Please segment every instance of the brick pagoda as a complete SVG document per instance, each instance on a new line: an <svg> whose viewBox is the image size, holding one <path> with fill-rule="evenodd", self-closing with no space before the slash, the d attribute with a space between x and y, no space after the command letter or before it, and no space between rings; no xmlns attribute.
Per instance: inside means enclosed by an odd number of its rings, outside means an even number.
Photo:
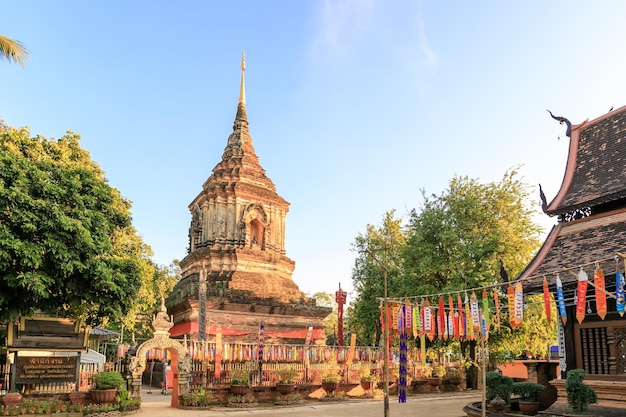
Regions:
<svg viewBox="0 0 626 417"><path fill-rule="evenodd" d="M303 343L311 326L311 343L325 343L323 320L329 313L331 308L316 306L315 300L305 297L291 277L296 263L286 255L285 239L286 217L290 204L276 192L276 187L259 163L249 131L245 100L245 61L242 55L242 75L236 117L221 160L214 168L211 175L203 185L202 190L189 206L191 214L188 254L181 262L182 277L167 300L168 312L173 315L175 325L170 332L174 336L186 335L194 341L204 337L198 323L204 321L201 300L206 299L206 330L207 340L213 339L219 326L225 341L257 342L260 324L264 326L265 343Z"/></svg>

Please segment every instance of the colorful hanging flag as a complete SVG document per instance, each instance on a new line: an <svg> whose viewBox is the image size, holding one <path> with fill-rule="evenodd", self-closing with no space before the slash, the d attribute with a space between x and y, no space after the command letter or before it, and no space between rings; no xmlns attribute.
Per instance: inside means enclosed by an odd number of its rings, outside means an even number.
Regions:
<svg viewBox="0 0 626 417"><path fill-rule="evenodd" d="M449 315L450 319L452 322L449 333L450 338L454 337L457 341L458 339L458 319L455 313L453 298L450 294L448 298Z"/></svg>
<svg viewBox="0 0 626 417"><path fill-rule="evenodd" d="M624 275L621 271L616 271L616 308L621 317L623 316L625 311L626 305L626 285Z"/></svg>
<svg viewBox="0 0 626 417"><path fill-rule="evenodd" d="M548 323L552 322L551 321L551 311L550 294L548 285L548 281L544 275L543 282L543 296L545 312Z"/></svg>
<svg viewBox="0 0 626 417"><path fill-rule="evenodd" d="M221 377L221 365L223 345L222 342L222 332L221 326L216 329L216 351L215 366L215 370L214 375L217 380Z"/></svg>
<svg viewBox="0 0 626 417"><path fill-rule="evenodd" d="M458 315L458 322L459 336L459 340L464 338L466 335L463 316L463 305L461 299L461 295L459 294L457 295Z"/></svg>
<svg viewBox="0 0 626 417"><path fill-rule="evenodd" d="M477 297L473 290L470 297L470 305L472 321L473 331L474 335L478 337L480 330L480 316Z"/></svg>
<svg viewBox="0 0 626 417"><path fill-rule="evenodd" d="M475 340L475 336L473 324L472 316L470 312L470 303L467 294L465 294L464 304L465 306L465 311L466 333L467 333L466 338L469 340Z"/></svg>
<svg viewBox="0 0 626 417"><path fill-rule="evenodd" d="M576 310L576 318L579 324L583 322L586 312L586 295L588 284L588 276L586 272L581 268L578 275L577 297Z"/></svg>
<svg viewBox="0 0 626 417"><path fill-rule="evenodd" d="M488 332L490 328L490 314L489 303L488 294L486 290L487 289L483 289L482 295L483 311L486 330Z"/></svg>
<svg viewBox="0 0 626 417"><path fill-rule="evenodd" d="M558 274L556 280L557 298L557 302L562 323L565 325L567 321L567 316L565 303L562 282Z"/></svg>
<svg viewBox="0 0 626 417"><path fill-rule="evenodd" d="M496 313L496 331L500 331L501 320L500 319L500 308L499 297L499 293L497 288L495 288L494 291L495 315Z"/></svg>
<svg viewBox="0 0 626 417"><path fill-rule="evenodd" d="M398 393L399 403L406 403L407 373L407 355L408 349L406 332L402 331L400 334L399 349L399 370Z"/></svg>
<svg viewBox="0 0 626 417"><path fill-rule="evenodd" d="M420 352L421 366L424 367L426 366L426 337L424 333L423 332L420 336Z"/></svg>
<svg viewBox="0 0 626 417"><path fill-rule="evenodd" d="M397 333L398 331L398 304L394 302L391 305L392 322L392 326L391 328L393 332Z"/></svg>
<svg viewBox="0 0 626 417"><path fill-rule="evenodd" d="M515 289L513 285L511 284L510 283L507 289L507 294L509 313L509 319L510 325L512 329L516 329L517 328L517 324L515 320Z"/></svg>
<svg viewBox="0 0 626 417"><path fill-rule="evenodd" d="M487 323L485 312L485 311L481 309L480 312L481 329L481 333L483 338L483 340L487 341L489 337L489 329Z"/></svg>
<svg viewBox="0 0 626 417"><path fill-rule="evenodd" d="M405 303L405 315L404 313L405 319L405 328L408 336L409 330L411 330L413 326L412 319L412 308L411 303L407 300Z"/></svg>
<svg viewBox="0 0 626 417"><path fill-rule="evenodd" d="M416 339L419 335L423 333L421 321L421 315L420 308L419 304L416 304L412 310L413 314L413 323L414 321L413 330L413 334Z"/></svg>
<svg viewBox="0 0 626 417"><path fill-rule="evenodd" d="M515 314L516 328L522 324L523 318L523 312L524 308L523 303L523 287L521 282L517 282L515 289Z"/></svg>
<svg viewBox="0 0 626 417"><path fill-rule="evenodd" d="M431 342L436 339L435 338L436 336L435 331L437 327L437 323L434 323L438 320L436 319L437 315L433 310L432 312L432 308L431 306L430 317L430 331L428 334L428 338Z"/></svg>
<svg viewBox="0 0 626 417"><path fill-rule="evenodd" d="M412 328L413 338L417 338L419 333L420 327L420 320L419 305L417 305L412 307Z"/></svg>
<svg viewBox="0 0 626 417"><path fill-rule="evenodd" d="M354 359L356 346L356 335L357 334L353 333L351 334L350 345L348 355L346 362L347 368L349 368L352 363Z"/></svg>
<svg viewBox="0 0 626 417"><path fill-rule="evenodd" d="M594 272L595 297L596 299L596 308L598 316L603 320L604 320L607 313L607 303L605 287L605 279L603 271L600 267L597 267Z"/></svg>
<svg viewBox="0 0 626 417"><path fill-rule="evenodd" d="M446 321L445 316L445 309L443 296L439 296L438 301L438 320L439 324L438 329L438 335L440 340L446 339L445 334Z"/></svg>
<svg viewBox="0 0 626 417"><path fill-rule="evenodd" d="M429 300L428 299L424 301L423 314L424 315L423 320L423 324L424 330L426 333L430 333L432 321L431 318L431 309Z"/></svg>

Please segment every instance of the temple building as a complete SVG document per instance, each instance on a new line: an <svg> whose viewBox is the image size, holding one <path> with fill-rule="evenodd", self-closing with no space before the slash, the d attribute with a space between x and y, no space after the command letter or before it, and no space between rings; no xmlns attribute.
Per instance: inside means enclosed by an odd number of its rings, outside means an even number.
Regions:
<svg viewBox="0 0 626 417"><path fill-rule="evenodd" d="M312 343L325 343L323 319L331 312L330 308L316 306L316 302L303 294L291 277L296 263L287 256L285 243L286 217L290 204L278 194L274 184L259 163L250 134L245 101L245 60L242 56L240 93L233 128L221 158L189 207L191 215L188 254L180 263L182 277L167 300L168 313L174 316L175 326L169 331L173 337L185 335L193 340L213 340L219 329L224 341L255 342L259 340L259 329L263 329L265 343L304 343L307 339Z"/></svg>
<svg viewBox="0 0 626 417"><path fill-rule="evenodd" d="M551 293L555 293L557 281L562 284L565 316L559 317L560 347L559 351L561 376L565 377L568 370L582 368L587 374L585 381L596 390L600 400L623 400L623 392L626 387L626 320L619 311L619 304L624 302L624 297L617 291L616 278L623 274L626 249L626 106L573 126L566 118L552 116L567 127L566 135L570 137L569 154L561 188L549 204L541 191L543 211L548 215L558 217L558 222L549 233L543 245L528 266L516 279L526 281L524 293L541 293L543 278L548 281ZM550 382L559 388L559 397L565 396L563 380Z"/></svg>

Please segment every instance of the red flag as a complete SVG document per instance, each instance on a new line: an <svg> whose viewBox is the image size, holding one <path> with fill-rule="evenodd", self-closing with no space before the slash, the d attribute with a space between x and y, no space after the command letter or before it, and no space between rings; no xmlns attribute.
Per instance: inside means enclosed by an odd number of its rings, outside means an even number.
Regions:
<svg viewBox="0 0 626 417"><path fill-rule="evenodd" d="M548 284L546 277L544 277L543 280L543 292L544 304L546 316L548 323L552 322L551 321L551 313L550 294Z"/></svg>
<svg viewBox="0 0 626 417"><path fill-rule="evenodd" d="M581 267L578 277L577 297L576 312L576 317L579 324L583 322L586 312L585 310L586 306L586 295L588 283L588 276Z"/></svg>
<svg viewBox="0 0 626 417"><path fill-rule="evenodd" d="M496 328L499 332L500 330L500 324L501 326L500 315L499 294L497 289L498 288L494 289L494 294L495 310L497 322L496 324Z"/></svg>
<svg viewBox="0 0 626 417"><path fill-rule="evenodd" d="M463 316L463 306L460 293L459 295L458 293L457 301L458 309L458 323L459 335L459 339L461 339L465 337L465 328Z"/></svg>
<svg viewBox="0 0 626 417"><path fill-rule="evenodd" d="M515 290L513 285L509 284L508 288L507 289L507 294L509 310L509 319L512 330L517 328L517 323L515 319Z"/></svg>
<svg viewBox="0 0 626 417"><path fill-rule="evenodd" d="M442 296L440 296L438 300L438 323L439 321L438 331L439 339L444 339L445 337L444 327L447 325L446 322L445 309L444 300Z"/></svg>
<svg viewBox="0 0 626 417"><path fill-rule="evenodd" d="M594 273L595 292L596 300L596 307L597 313L603 321L607 313L607 304L605 288L605 279L602 268L597 267Z"/></svg>

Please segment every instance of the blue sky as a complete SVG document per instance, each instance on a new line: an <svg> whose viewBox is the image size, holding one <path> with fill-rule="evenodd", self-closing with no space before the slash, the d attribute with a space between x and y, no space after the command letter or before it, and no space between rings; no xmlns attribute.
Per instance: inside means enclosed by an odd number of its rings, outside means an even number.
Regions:
<svg viewBox="0 0 626 417"><path fill-rule="evenodd" d="M247 1L37 1L4 2L1 34L23 42L32 55L24 68L0 61L0 117L10 126L31 126L31 133L56 138L70 130L82 135L81 144L105 171L110 184L131 200L134 226L153 249L155 262L165 264L185 256L190 215L187 207L220 159L236 113L242 50L246 55L246 97L250 130L260 162L291 207L287 219L287 255L296 261L294 280L304 292L335 291L339 282L350 291L354 238L370 224L379 224L385 211L394 209L403 216L421 204L421 191L440 194L454 175L465 175L486 182L499 180L507 169L520 165L523 179L535 188L541 183L549 201L559 189L569 146L564 127L548 117L547 109L578 124L626 104L625 1L553 1L501 2L371 0ZM542 224L548 228L555 220L543 218Z"/></svg>

